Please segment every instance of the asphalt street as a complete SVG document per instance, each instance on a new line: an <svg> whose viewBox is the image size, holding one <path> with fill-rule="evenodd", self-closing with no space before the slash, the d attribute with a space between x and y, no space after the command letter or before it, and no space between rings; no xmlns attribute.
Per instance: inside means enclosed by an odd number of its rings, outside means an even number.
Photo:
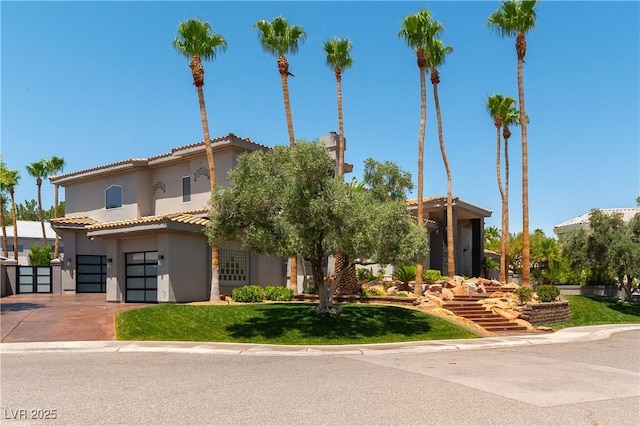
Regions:
<svg viewBox="0 0 640 426"><path fill-rule="evenodd" d="M640 328L635 328L595 339L586 334L580 339L521 345L507 344L498 340L476 339L494 344L478 343L457 348L432 346L432 350L421 350L408 346L340 354L328 351L319 356L297 356L303 352L269 350L225 354L211 350L184 352L153 346L147 346L145 351L77 348L56 346L56 350L3 344L1 363L1 414L3 424L112 424L325 425L360 424L409 425L636 425L640 416ZM51 411L55 410L55 419L36 419Z"/></svg>

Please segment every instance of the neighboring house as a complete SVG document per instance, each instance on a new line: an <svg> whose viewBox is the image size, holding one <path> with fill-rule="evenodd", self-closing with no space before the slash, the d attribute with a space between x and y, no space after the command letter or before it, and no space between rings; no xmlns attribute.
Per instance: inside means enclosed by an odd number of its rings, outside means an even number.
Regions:
<svg viewBox="0 0 640 426"><path fill-rule="evenodd" d="M17 220L18 242L18 264L24 266L29 265L29 256L33 245L43 246L43 240L41 223L38 221L25 221ZM6 227L8 250L7 259L14 259L14 227L11 225ZM48 245L53 248L56 234L49 222L45 222L45 233ZM60 245L60 252L62 252L63 244L61 240Z"/></svg>
<svg viewBox="0 0 640 426"><path fill-rule="evenodd" d="M575 229L581 229L590 230L590 219L591 211L582 215L564 222L554 227L554 233L559 237L568 232ZM599 209L601 211L606 214L621 214L623 221L627 222L637 214L640 214L640 207L632 207L628 208L621 208Z"/></svg>
<svg viewBox="0 0 640 426"><path fill-rule="evenodd" d="M482 274L484 251L484 219L491 216L491 211L461 200L457 197L453 197L453 222L456 274L479 278ZM429 234L429 240L430 250L425 263L425 269L433 269L440 270L443 275L447 275L447 252L446 239L447 226L446 221L447 197L428 197L423 199L423 215ZM409 211L417 217L417 199L407 200Z"/></svg>

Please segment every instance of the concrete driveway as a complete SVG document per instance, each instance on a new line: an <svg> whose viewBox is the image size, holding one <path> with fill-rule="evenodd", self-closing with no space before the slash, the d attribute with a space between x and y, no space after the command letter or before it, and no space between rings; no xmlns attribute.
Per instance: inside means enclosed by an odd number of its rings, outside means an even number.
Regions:
<svg viewBox="0 0 640 426"><path fill-rule="evenodd" d="M149 305L140 304L108 303L105 294L20 294L0 298L0 315L1 343L20 342L86 341L96 341L115 340L114 318L116 313L125 310Z"/></svg>

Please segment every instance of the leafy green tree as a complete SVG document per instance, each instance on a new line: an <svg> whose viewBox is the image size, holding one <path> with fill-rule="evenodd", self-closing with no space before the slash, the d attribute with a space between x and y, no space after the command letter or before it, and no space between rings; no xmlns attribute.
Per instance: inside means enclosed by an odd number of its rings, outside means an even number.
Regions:
<svg viewBox="0 0 640 426"><path fill-rule="evenodd" d="M530 285L530 257L529 224L528 181L528 153L527 124L525 102L523 68L527 48L526 41L526 33L530 31L535 27L536 17L535 7L538 0L508 0L502 2L500 8L489 16L487 23L493 29L502 37L516 37L515 45L517 56L517 75L518 93L522 139L522 190L523 224L522 277L522 284L526 287Z"/></svg>
<svg viewBox="0 0 640 426"><path fill-rule="evenodd" d="M49 266L51 261L53 259L53 255L51 247L47 244L41 247L35 243L30 249L29 260L29 265L34 266Z"/></svg>
<svg viewBox="0 0 640 426"><path fill-rule="evenodd" d="M215 164L212 149L207 116L203 89L204 83L204 68L201 60L214 60L219 52L227 50L227 42L222 35L214 31L210 24L197 19L190 19L179 23L177 35L172 42L173 48L180 54L190 60L189 66L192 73L193 83L196 88L198 97L205 149L207 159L210 187L212 194L216 187ZM214 245L211 249L211 287L210 300L219 300L220 296L219 289L219 252L218 247Z"/></svg>
<svg viewBox="0 0 640 426"><path fill-rule="evenodd" d="M37 162L32 163L26 166L26 169L29 175L35 178L37 186L38 192L38 212L39 220L41 223L42 236L43 240L43 245L47 245L46 233L44 223L44 214L42 206L42 202L41 191L43 179L45 179L49 174L49 169L46 158Z"/></svg>
<svg viewBox="0 0 640 426"><path fill-rule="evenodd" d="M427 51L428 44L442 31L442 27L440 23L432 19L430 11L422 9L418 12L407 16L403 19L398 36L415 52L419 71L420 85L420 94L421 108L418 147L417 203L418 209L417 215L418 223L423 224L423 187L424 165L424 142L426 130L426 72L428 68ZM418 294L422 281L423 265L424 259L419 259L416 265L417 272L415 293Z"/></svg>
<svg viewBox="0 0 640 426"><path fill-rule="evenodd" d="M237 165L229 174L230 187L217 189L212 199L211 220L206 232L212 244L233 240L260 253L284 257L289 257L297 253L311 264L314 281L319 297L318 312L335 312L339 310L333 303L333 294L342 277L338 275L333 282L324 278L322 270L323 257L333 253L344 253L353 265L361 258L385 264L413 261L426 251L425 229L411 218L403 201L379 200L369 191L359 190L353 186L344 184L340 178L334 176L335 167L327 151L316 143L299 141L292 147L278 146L267 152L257 151L240 157Z"/></svg>
<svg viewBox="0 0 640 426"><path fill-rule="evenodd" d="M489 226L484 229L484 245L486 249L491 250L496 252L500 252L500 241L501 243L500 231L497 227L493 226Z"/></svg>
<svg viewBox="0 0 640 426"><path fill-rule="evenodd" d="M411 174L401 169L394 163L390 161L379 162L370 158L364 161L363 181L373 196L380 200L406 200L406 196L407 192L413 189Z"/></svg>
<svg viewBox="0 0 640 426"><path fill-rule="evenodd" d="M302 26L298 25L290 25L285 18L278 16L271 21L263 20L258 20L253 27L259 31L260 43L264 50L268 53L277 57L277 65L281 80L284 104L290 148L295 145L294 129L291 109L288 82L288 77L293 75L289 70L289 64L286 55L297 53L300 44L304 43L307 36ZM297 254L289 259L290 269L289 273L290 277L289 285L292 290L297 293Z"/></svg>

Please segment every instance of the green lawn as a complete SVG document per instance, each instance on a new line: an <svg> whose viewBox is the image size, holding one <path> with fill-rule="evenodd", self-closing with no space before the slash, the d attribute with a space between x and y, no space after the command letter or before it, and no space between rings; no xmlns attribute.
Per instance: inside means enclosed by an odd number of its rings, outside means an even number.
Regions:
<svg viewBox="0 0 640 426"><path fill-rule="evenodd" d="M341 305L344 311L338 315L319 315L311 312L315 304L283 303L276 304L218 305L160 305L121 312L116 316L116 335L118 340L199 341L299 345L333 345L472 338L479 337L470 331L444 320L419 311L392 306L349 304Z"/></svg>
<svg viewBox="0 0 640 426"><path fill-rule="evenodd" d="M568 321L560 323L546 324L556 330L569 327L606 324L633 323L640 323L640 306L627 303L621 303L616 298L612 298L592 296L576 296L566 295L565 297L569 302L569 307L572 315Z"/></svg>

